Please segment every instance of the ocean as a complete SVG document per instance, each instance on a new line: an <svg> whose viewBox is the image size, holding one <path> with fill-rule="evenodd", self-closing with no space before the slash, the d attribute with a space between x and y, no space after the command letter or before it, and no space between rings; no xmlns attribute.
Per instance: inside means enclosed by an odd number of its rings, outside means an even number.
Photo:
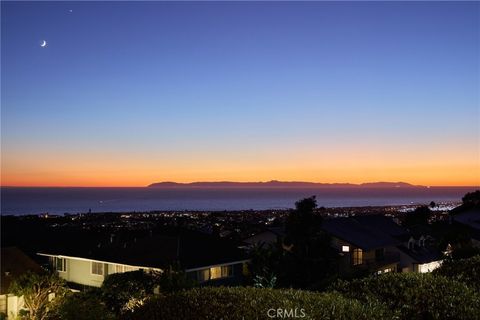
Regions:
<svg viewBox="0 0 480 320"><path fill-rule="evenodd" d="M163 188L61 188L1 187L1 215L20 215L46 213L55 214L97 212L123 212L163 210L249 210L280 209L293 208L297 200L315 195L319 206L330 207L375 206L422 204L449 202L460 202L463 195L476 189L472 187L393 188L339 188L333 187L323 188Z"/></svg>

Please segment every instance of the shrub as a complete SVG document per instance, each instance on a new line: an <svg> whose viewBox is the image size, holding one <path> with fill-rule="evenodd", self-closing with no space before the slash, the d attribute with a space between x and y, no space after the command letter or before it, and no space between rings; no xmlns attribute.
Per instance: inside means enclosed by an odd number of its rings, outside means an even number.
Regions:
<svg viewBox="0 0 480 320"><path fill-rule="evenodd" d="M151 299L142 307L136 310L129 319L173 320L180 319L188 320L199 319L270 319L269 314L278 316L278 309L284 315L290 312L291 318L295 315L304 319L392 319L392 313L385 306L375 302L370 302L363 304L355 300L345 298L337 293L317 293L291 289L285 290L252 288L254 287L237 287L233 288L219 287L204 287L174 293L163 296L158 296Z"/></svg>
<svg viewBox="0 0 480 320"><path fill-rule="evenodd" d="M480 319L480 294L462 283L442 276L436 276L432 274L405 273L399 274L391 273L380 276L374 276L349 282L340 281L334 286L334 290L347 296L367 303L376 301L386 304L390 309L395 310L401 319Z"/></svg>
<svg viewBox="0 0 480 320"><path fill-rule="evenodd" d="M75 293L70 293L61 299L58 300L52 310L51 315L47 318L50 320L89 320L93 319L100 320L110 320L114 319L114 315L110 312L101 300L101 295L95 289L83 292Z"/></svg>
<svg viewBox="0 0 480 320"><path fill-rule="evenodd" d="M116 273L108 276L102 284L102 299L106 304L108 308L118 314L132 308L137 304L141 304L148 295L153 294L154 287L157 280L155 275L140 270L136 271L121 273Z"/></svg>
<svg viewBox="0 0 480 320"><path fill-rule="evenodd" d="M480 292L480 254L471 258L458 260L445 260L441 267L440 267L433 272L434 274L439 275L445 276L452 279L460 281L475 289Z"/></svg>

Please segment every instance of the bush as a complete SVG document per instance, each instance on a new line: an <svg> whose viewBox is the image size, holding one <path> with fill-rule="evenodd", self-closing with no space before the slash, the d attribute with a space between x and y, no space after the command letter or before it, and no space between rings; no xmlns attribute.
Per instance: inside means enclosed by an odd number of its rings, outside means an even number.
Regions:
<svg viewBox="0 0 480 320"><path fill-rule="evenodd" d="M151 298L144 306L136 310L129 319L173 320L180 319L188 320L199 319L270 319L269 314L278 316L278 309L284 315L290 312L290 319L295 315L304 319L392 319L392 313L383 305L373 302L363 304L355 300L345 298L337 293L317 293L290 289L286 290L237 287L233 288L219 287L203 287Z"/></svg>
<svg viewBox="0 0 480 320"><path fill-rule="evenodd" d="M89 320L93 319L102 320L110 320L115 319L113 315L101 300L101 296L99 292L92 290L88 291L75 293L70 293L58 301L56 303L48 319L51 320Z"/></svg>
<svg viewBox="0 0 480 320"><path fill-rule="evenodd" d="M440 267L433 272L434 274L439 275L445 276L464 283L480 292L480 254L471 258L458 260L445 260L441 267Z"/></svg>
<svg viewBox="0 0 480 320"><path fill-rule="evenodd" d="M390 309L395 310L401 319L480 319L480 294L462 283L442 276L436 276L432 274L404 273L399 274L392 273L348 282L340 281L334 287L335 291L342 293L348 297L356 299L366 303L379 302L386 304Z"/></svg>
<svg viewBox="0 0 480 320"><path fill-rule="evenodd" d="M154 287L157 280L156 275L154 275L141 270L129 272L110 274L104 281L101 288L102 292L102 299L106 304L108 308L118 314L131 309L145 300L148 295L153 294Z"/></svg>

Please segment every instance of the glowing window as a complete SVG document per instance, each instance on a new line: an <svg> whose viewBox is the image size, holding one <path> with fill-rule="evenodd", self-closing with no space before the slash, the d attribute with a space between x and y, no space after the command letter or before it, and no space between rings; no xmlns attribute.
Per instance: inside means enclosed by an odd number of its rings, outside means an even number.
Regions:
<svg viewBox="0 0 480 320"><path fill-rule="evenodd" d="M220 267L213 267L211 268L210 269L210 279L217 279L222 277L222 268Z"/></svg>
<svg viewBox="0 0 480 320"><path fill-rule="evenodd" d="M342 252L349 252L350 251L350 247L345 245L343 246L342 247Z"/></svg>
<svg viewBox="0 0 480 320"><path fill-rule="evenodd" d="M357 248L353 250L353 265L359 265L363 263L363 253L362 249Z"/></svg>
<svg viewBox="0 0 480 320"><path fill-rule="evenodd" d="M124 271L124 266L122 265L115 265L115 272L118 273L123 273Z"/></svg>

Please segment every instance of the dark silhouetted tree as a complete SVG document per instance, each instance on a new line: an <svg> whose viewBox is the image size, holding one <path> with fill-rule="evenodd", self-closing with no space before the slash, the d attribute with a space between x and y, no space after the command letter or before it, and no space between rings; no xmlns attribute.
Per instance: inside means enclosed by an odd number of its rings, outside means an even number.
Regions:
<svg viewBox="0 0 480 320"><path fill-rule="evenodd" d="M476 191L465 194L463 198L462 199L463 204L466 205L471 205L476 206L480 205L480 190L476 190Z"/></svg>
<svg viewBox="0 0 480 320"><path fill-rule="evenodd" d="M422 207L418 207L412 212L407 214L404 221L404 225L408 227L410 227L416 225L427 225L430 217L431 216L431 212L428 206L420 206Z"/></svg>
<svg viewBox="0 0 480 320"><path fill-rule="evenodd" d="M286 221L286 234L285 245L291 245L292 247L290 251L286 253L279 270L279 284L282 286L290 286L302 288L315 289L324 287L336 270L336 255L330 245L330 237L321 229L322 219L320 215L315 212L317 205L315 195L296 202L296 209L291 212Z"/></svg>

